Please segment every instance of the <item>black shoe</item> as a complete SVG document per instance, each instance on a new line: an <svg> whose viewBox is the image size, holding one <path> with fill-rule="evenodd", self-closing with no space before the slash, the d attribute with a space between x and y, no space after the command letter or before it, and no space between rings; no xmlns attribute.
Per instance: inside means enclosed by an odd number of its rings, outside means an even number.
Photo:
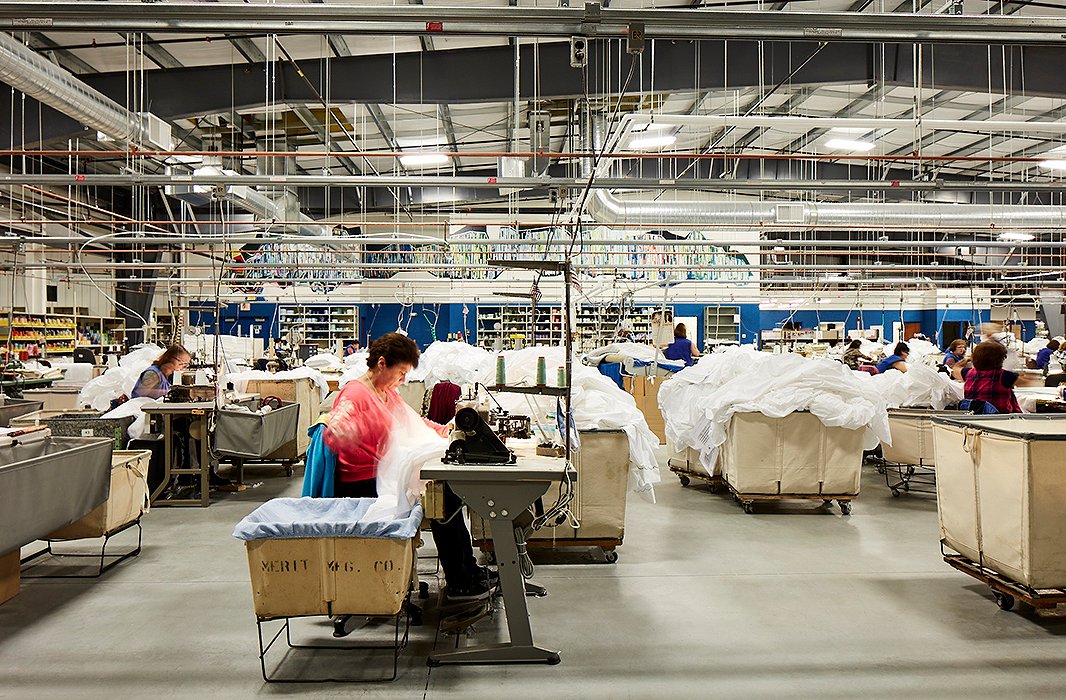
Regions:
<svg viewBox="0 0 1066 700"><path fill-rule="evenodd" d="M448 586L445 591L445 596L448 601L468 601L481 600L489 598L495 588L489 586L485 581L475 581L463 586Z"/></svg>
<svg viewBox="0 0 1066 700"><path fill-rule="evenodd" d="M336 638L342 638L347 636L354 630L354 615L340 615L335 618L333 622L334 624L333 636Z"/></svg>
<svg viewBox="0 0 1066 700"><path fill-rule="evenodd" d="M484 581L492 588L498 587L499 583L499 576L498 571L482 566L477 566L471 578L477 581Z"/></svg>

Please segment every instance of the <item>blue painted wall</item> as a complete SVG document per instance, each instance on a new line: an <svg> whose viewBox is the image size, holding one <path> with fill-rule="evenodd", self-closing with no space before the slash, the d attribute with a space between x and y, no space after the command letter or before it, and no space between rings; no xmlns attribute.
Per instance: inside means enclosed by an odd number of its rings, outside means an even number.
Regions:
<svg viewBox="0 0 1066 700"><path fill-rule="evenodd" d="M246 337L252 336L266 340L270 338L279 336L279 327L277 309L277 304L265 302L252 302L248 311L240 311L240 304L231 304L222 308L220 333L224 335L240 335ZM214 304L206 301L200 309L190 310L190 325L207 327L207 332L216 333L215 324ZM254 327L258 327L258 331L253 333ZM195 303L191 306L202 306Z"/></svg>

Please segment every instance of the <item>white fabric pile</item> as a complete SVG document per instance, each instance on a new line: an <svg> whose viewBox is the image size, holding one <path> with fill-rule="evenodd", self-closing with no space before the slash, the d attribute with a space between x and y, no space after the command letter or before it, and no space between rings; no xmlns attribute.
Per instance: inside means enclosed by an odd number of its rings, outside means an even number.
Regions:
<svg viewBox="0 0 1066 700"><path fill-rule="evenodd" d="M856 377L884 400L888 408L911 407L930 407L938 410L957 403L964 398L963 384L954 381L947 375L925 364L909 364L907 373L892 371L872 376L863 372L854 372Z"/></svg>
<svg viewBox="0 0 1066 700"><path fill-rule="evenodd" d="M634 490L654 499L653 486L662 479L654 452L658 442L632 397L594 369L586 367L575 361L572 365L573 373L572 407L576 429L621 429L626 433L630 447L630 462L631 484ZM479 383L490 386L494 384L497 355L463 342L434 342L421 356L418 368L408 374L408 381L425 381L428 390L441 381L449 381L459 385ZM545 357L548 384L555 386L558 368L564 364L565 356L563 347L532 347L521 350L501 352L505 359L507 385L535 385L538 358ZM498 393L493 396L505 409L515 414L530 414L534 424L554 423L556 399L547 396Z"/></svg>
<svg viewBox="0 0 1066 700"><path fill-rule="evenodd" d="M344 368L344 363L335 355L331 353L320 353L309 358L303 363L305 367L322 371L341 372Z"/></svg>
<svg viewBox="0 0 1066 700"><path fill-rule="evenodd" d="M757 412L770 417L783 417L797 411L809 411L828 427L867 428L866 448L871 449L880 441L891 444L885 401L877 393L869 390L865 382L840 363L829 359L809 359L793 354L759 353L743 347L702 357L697 364L679 373L660 388L658 396L670 442L677 449L691 447L700 452L702 464L709 469L714 467L718 448L725 440L730 418L736 412Z"/></svg>
<svg viewBox="0 0 1066 700"><path fill-rule="evenodd" d="M130 396L141 374L164 352L163 348L153 344L148 344L135 349L120 359L117 367L109 368L104 374L89 381L79 393L79 405L87 405L95 410L103 411L108 409L111 401L123 395Z"/></svg>
<svg viewBox="0 0 1066 700"><path fill-rule="evenodd" d="M685 361L667 359L659 349L649 345L627 342L610 344L591 351L583 358L584 364L595 366L603 362L623 362L628 359L637 360L644 362L673 366L679 369L685 366Z"/></svg>

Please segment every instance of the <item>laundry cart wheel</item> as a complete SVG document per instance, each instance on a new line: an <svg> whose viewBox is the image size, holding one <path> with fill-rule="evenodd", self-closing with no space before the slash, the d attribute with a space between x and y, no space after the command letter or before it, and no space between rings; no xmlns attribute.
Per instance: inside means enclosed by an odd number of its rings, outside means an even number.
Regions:
<svg viewBox="0 0 1066 700"><path fill-rule="evenodd" d="M617 551L613 550L604 550L604 555L607 563L615 564L618 560L618 555Z"/></svg>
<svg viewBox="0 0 1066 700"><path fill-rule="evenodd" d="M897 488L892 488L892 493L893 497L899 497L900 495L900 490Z"/></svg>
<svg viewBox="0 0 1066 700"><path fill-rule="evenodd" d="M998 591L994 591L993 594L999 607L1004 611L1008 611L1012 610L1015 604L1015 599L1013 596Z"/></svg>
<svg viewBox="0 0 1066 700"><path fill-rule="evenodd" d="M286 477L292 477L294 474L294 468L292 462L286 462L284 466L285 472Z"/></svg>
<svg viewBox="0 0 1066 700"><path fill-rule="evenodd" d="M852 505L850 501L838 501L839 506L841 511L843 515L850 515L852 511Z"/></svg>
<svg viewBox="0 0 1066 700"><path fill-rule="evenodd" d="M754 514L754 501L743 501L742 504L743 509L746 514Z"/></svg>
<svg viewBox="0 0 1066 700"><path fill-rule="evenodd" d="M429 593L429 586L428 582L422 581L418 583L418 597L421 599L428 599L430 594Z"/></svg>
<svg viewBox="0 0 1066 700"><path fill-rule="evenodd" d="M683 475L679 475L679 480L682 486L686 487L690 485L690 477Z"/></svg>

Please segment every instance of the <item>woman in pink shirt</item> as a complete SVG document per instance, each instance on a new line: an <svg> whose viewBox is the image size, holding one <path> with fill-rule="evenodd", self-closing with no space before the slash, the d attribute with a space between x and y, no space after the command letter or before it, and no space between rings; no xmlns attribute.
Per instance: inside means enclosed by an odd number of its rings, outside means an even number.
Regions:
<svg viewBox="0 0 1066 700"><path fill-rule="evenodd" d="M415 343L405 336L397 333L388 333L369 345L368 371L361 377L346 384L335 400L329 424L324 435L325 443L337 455L337 469L334 492L336 497L377 497L377 468L387 449L394 424L394 411L407 410L397 390L410 370L417 366L420 353ZM494 587L497 575L478 565L473 555L469 532L461 514L450 517L447 529L434 528L434 537L447 585L449 599L474 599L488 597ZM423 418L427 425L445 437L449 434L448 428Z"/></svg>

